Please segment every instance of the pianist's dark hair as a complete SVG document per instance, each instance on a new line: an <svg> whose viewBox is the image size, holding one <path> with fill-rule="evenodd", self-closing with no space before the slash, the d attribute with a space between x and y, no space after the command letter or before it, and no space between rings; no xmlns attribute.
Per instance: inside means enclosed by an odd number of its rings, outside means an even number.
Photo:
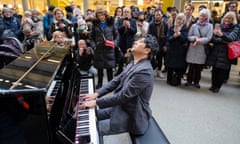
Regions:
<svg viewBox="0 0 240 144"><path fill-rule="evenodd" d="M146 45L145 47L148 48L152 49L151 50L151 51L148 58L151 59L152 59L153 56L158 52L159 48L159 47L156 37L155 37L150 34L148 34L144 36L144 41Z"/></svg>

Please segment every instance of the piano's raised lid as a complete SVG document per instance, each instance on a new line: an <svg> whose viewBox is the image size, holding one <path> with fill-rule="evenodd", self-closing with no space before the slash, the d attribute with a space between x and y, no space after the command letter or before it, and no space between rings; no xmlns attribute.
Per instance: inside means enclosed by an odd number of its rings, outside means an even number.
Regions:
<svg viewBox="0 0 240 144"><path fill-rule="evenodd" d="M49 84L53 78L61 64L64 58L68 52L69 51L67 46L67 44L65 48L60 48L58 47L54 44L50 42L46 43L46 42L41 44L37 47L32 49L21 56L2 69L0 71L0 89L23 89L30 88L28 89L43 88L47 88Z"/></svg>

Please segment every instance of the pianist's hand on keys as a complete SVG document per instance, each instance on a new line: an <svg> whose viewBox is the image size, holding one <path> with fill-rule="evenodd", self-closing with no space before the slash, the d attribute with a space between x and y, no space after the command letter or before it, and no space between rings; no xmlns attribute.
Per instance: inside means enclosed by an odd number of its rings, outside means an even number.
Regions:
<svg viewBox="0 0 240 144"><path fill-rule="evenodd" d="M45 99L47 110L49 113L51 111L53 103L55 99L55 97L51 96L46 96Z"/></svg>
<svg viewBox="0 0 240 144"><path fill-rule="evenodd" d="M81 97L83 101L81 102L80 109L83 109L81 110L85 109L92 108L96 106L96 100L95 99L100 95L98 93L95 93L91 94L80 94L80 98Z"/></svg>
<svg viewBox="0 0 240 144"><path fill-rule="evenodd" d="M96 105L96 100L91 100L89 101L84 101L80 106L81 111L82 110L90 108L94 108Z"/></svg>
<svg viewBox="0 0 240 144"><path fill-rule="evenodd" d="M94 93L92 94L80 94L80 98L81 96L84 101L94 100L100 95L98 93Z"/></svg>

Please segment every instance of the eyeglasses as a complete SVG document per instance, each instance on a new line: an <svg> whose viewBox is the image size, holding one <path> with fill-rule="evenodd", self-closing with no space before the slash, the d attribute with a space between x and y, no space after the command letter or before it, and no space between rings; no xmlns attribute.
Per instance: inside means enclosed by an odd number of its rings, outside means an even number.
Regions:
<svg viewBox="0 0 240 144"><path fill-rule="evenodd" d="M145 20L143 19L139 19L140 22L143 22Z"/></svg>

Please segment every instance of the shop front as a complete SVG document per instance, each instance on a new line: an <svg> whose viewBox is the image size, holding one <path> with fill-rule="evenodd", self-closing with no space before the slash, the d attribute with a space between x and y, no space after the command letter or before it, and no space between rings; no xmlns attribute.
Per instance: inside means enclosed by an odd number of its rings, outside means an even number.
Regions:
<svg viewBox="0 0 240 144"><path fill-rule="evenodd" d="M47 11L48 5L54 5L63 9L64 9L65 6L70 5L71 2L73 2L78 6L80 6L82 13L85 13L87 9L95 9L98 7L102 7L106 8L110 15L113 15L114 13L115 8L119 6L136 6L140 8L140 10L146 11L147 7L161 3L163 4L163 10L166 11L167 7L175 5L174 4L174 0L0 0L0 10L6 5L11 8L15 8L19 14L23 14L24 10L28 10L29 9L34 8L38 10L43 14Z"/></svg>
<svg viewBox="0 0 240 144"><path fill-rule="evenodd" d="M114 10L119 6L136 6L145 11L148 6L156 5L158 3L163 3L163 6L164 12L168 6L172 6L174 1L175 0L50 0L50 3L56 6L63 8L67 5L68 5L72 2L73 2L80 7L83 13L86 12L87 9L95 9L98 7L103 7L112 15L114 14Z"/></svg>
<svg viewBox="0 0 240 144"><path fill-rule="evenodd" d="M198 12L198 8L200 5L204 5L212 11L213 10L217 11L218 16L220 16L224 13L228 3L229 3L229 0L191 0L191 1L195 8L195 10L193 14L195 16L197 16ZM238 7L240 4L240 2L238 2ZM239 10L239 7L238 8Z"/></svg>
<svg viewBox="0 0 240 144"><path fill-rule="evenodd" d="M47 8L48 2L47 0L42 0L38 1L34 0L0 0L0 10L1 8L1 11L4 6L5 5L9 7L10 8L14 8L19 14L23 14L24 10L25 10L29 9L34 8L38 10L42 13L44 13L45 12Z"/></svg>

